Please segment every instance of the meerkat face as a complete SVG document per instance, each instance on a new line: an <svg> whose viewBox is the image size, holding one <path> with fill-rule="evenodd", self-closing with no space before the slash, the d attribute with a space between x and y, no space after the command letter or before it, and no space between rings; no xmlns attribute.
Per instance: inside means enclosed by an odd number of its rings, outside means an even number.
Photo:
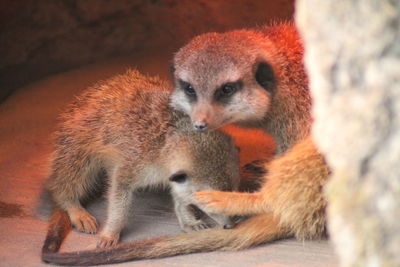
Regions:
<svg viewBox="0 0 400 267"><path fill-rule="evenodd" d="M208 34L197 37L186 46L179 50L174 59L174 69L175 90L171 98L171 105L176 108L190 115L195 130L202 131L215 128L232 123L259 121L263 119L269 109L272 95L276 84L276 80L272 64L260 56L261 52L254 44L254 40L248 36L249 32L244 32L221 34Z"/></svg>
<svg viewBox="0 0 400 267"><path fill-rule="evenodd" d="M162 151L165 170L167 171L169 184L176 203L180 205L185 205L192 210L198 203L194 196L194 193L205 190L213 190L228 191L237 190L240 180L239 151L234 145L233 140L226 134L221 131L212 131L204 132L186 131L182 133L175 133L168 137L166 145ZM209 217L220 226L226 227L233 224L228 215L210 213L204 212L205 217ZM198 212L201 209L198 207L193 210Z"/></svg>
<svg viewBox="0 0 400 267"><path fill-rule="evenodd" d="M166 166L171 188L180 195L184 195L189 199L194 192L205 190L215 190L228 191L237 190L240 178L239 150L235 147L233 140L226 134L220 131L209 131L207 132L189 132L177 135L168 139L168 148L162 153L169 156L165 160L164 166Z"/></svg>

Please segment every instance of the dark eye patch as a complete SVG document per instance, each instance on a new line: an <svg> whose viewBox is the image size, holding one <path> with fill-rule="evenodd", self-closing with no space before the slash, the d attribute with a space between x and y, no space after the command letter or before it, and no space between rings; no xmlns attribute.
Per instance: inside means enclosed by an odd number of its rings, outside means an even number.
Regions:
<svg viewBox="0 0 400 267"><path fill-rule="evenodd" d="M197 95L195 90L191 84L187 82L180 80L179 79L179 84L180 88L184 91L185 95L190 99L188 100L195 101L197 99Z"/></svg>
<svg viewBox="0 0 400 267"><path fill-rule="evenodd" d="M169 181L179 183L183 183L187 180L187 176L188 177L186 173L182 171L180 171L174 174L169 177Z"/></svg>
<svg viewBox="0 0 400 267"><path fill-rule="evenodd" d="M174 64L170 64L168 70L169 68L169 72L171 80L174 80L175 78L175 72L176 68L175 68Z"/></svg>
<svg viewBox="0 0 400 267"><path fill-rule="evenodd" d="M214 100L220 102L225 103L229 102L230 98L238 91L242 89L243 83L242 81L237 81L235 82L229 82L222 85L218 88L217 89L214 94Z"/></svg>

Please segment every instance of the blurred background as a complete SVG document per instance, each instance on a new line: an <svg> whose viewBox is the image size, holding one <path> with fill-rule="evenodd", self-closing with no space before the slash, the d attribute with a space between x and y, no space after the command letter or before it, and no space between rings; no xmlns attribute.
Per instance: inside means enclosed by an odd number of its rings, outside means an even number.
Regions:
<svg viewBox="0 0 400 267"><path fill-rule="evenodd" d="M294 0L253 0L249 1L237 0L135 0L28 0L22 1L2 0L0 4L0 102L17 88L41 77L111 57L140 53L143 49L159 48L170 54L195 35L209 31L221 31L236 28L262 25L273 20L286 20L292 17L294 9Z"/></svg>

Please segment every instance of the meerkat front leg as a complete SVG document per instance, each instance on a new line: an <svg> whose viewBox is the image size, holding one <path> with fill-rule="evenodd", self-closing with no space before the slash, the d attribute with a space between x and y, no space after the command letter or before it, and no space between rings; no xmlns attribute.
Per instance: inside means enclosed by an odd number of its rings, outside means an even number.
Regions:
<svg viewBox="0 0 400 267"><path fill-rule="evenodd" d="M229 215L248 215L255 214L264 213L269 211L269 206L267 202L263 193L259 192L255 193L229 192L218 191L212 190L202 191L196 193L195 196L199 204L208 212L221 213Z"/></svg>
<svg viewBox="0 0 400 267"><path fill-rule="evenodd" d="M109 191L108 200L107 217L105 225L100 234L97 246L101 248L114 246L118 244L121 231L125 225L129 211L131 206L132 198L132 191L129 182L128 182L131 178L127 170L119 169L110 180L110 187Z"/></svg>

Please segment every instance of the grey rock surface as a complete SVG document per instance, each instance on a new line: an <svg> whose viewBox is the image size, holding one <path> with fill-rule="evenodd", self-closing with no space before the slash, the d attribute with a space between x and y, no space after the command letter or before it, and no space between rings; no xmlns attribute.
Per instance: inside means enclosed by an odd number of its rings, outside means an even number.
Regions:
<svg viewBox="0 0 400 267"><path fill-rule="evenodd" d="M316 141L333 171L333 177L325 190L329 203L329 229L340 257L342 266L400 266L400 224L398 220L400 213L400 64L400 2L392 0L338 1L299 0L297 4L297 21L305 41L306 53L305 59L310 78L312 95L314 99L313 114L315 118L313 133Z"/></svg>

